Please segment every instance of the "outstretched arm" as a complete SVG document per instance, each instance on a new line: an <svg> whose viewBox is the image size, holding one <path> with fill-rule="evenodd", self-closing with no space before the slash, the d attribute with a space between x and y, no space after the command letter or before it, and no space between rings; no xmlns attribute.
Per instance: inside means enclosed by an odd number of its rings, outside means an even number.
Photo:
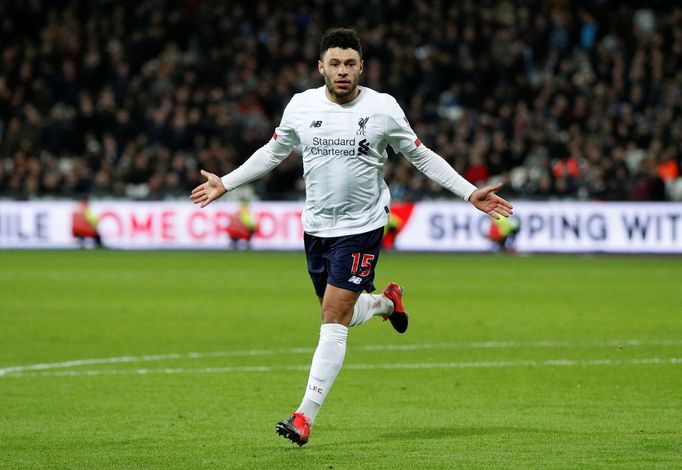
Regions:
<svg viewBox="0 0 682 470"><path fill-rule="evenodd" d="M497 184L477 189L470 195L469 200L476 208L496 219L500 219L500 216L509 217L513 212L513 206L507 201L494 193L503 186L502 182Z"/></svg>
<svg viewBox="0 0 682 470"><path fill-rule="evenodd" d="M206 206L214 200L219 198L227 192L221 180L221 178L214 174L203 170L201 170L201 175L208 179L205 183L201 184L192 190L190 197L195 204L199 204L202 208Z"/></svg>
<svg viewBox="0 0 682 470"><path fill-rule="evenodd" d="M201 174L208 180L194 189L189 197L203 208L214 200L219 198L227 192L256 179L268 172L281 163L289 154L293 147L292 141L279 137L276 132L270 141L258 150L238 168L221 178L212 173L201 170ZM279 131L286 136L285 132L291 130L279 127Z"/></svg>
<svg viewBox="0 0 682 470"><path fill-rule="evenodd" d="M420 144L419 144L412 153L406 153L406 157L422 172L432 180L471 203L476 208L496 219L500 219L500 216L507 217L512 214L513 208L509 202L493 193L502 187L501 183L494 185L477 188L454 170L444 159L434 152Z"/></svg>
<svg viewBox="0 0 682 470"><path fill-rule="evenodd" d="M389 144L396 150L401 152L419 170L432 180L465 200L470 202L478 209L499 220L500 216L507 217L512 214L512 205L502 198L493 193L503 185L499 184L478 189L453 169L442 157L423 145L411 128L400 107L394 99L387 104L389 111L386 116L386 130Z"/></svg>
<svg viewBox="0 0 682 470"><path fill-rule="evenodd" d="M296 95L284 110L282 120L269 142L256 151L239 167L221 178L212 173L201 170L201 174L208 180L204 183L199 185L192 191L190 197L195 204L199 204L202 208L224 195L225 193L260 177L271 170L282 162L300 142L291 117L291 106L295 101Z"/></svg>

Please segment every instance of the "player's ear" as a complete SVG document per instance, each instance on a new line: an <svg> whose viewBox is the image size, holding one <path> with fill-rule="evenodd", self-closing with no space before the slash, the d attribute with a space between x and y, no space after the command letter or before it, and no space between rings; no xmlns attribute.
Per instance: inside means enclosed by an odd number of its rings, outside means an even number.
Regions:
<svg viewBox="0 0 682 470"><path fill-rule="evenodd" d="M361 60L360 62L359 73L362 74L364 69L364 60Z"/></svg>
<svg viewBox="0 0 682 470"><path fill-rule="evenodd" d="M322 61L320 60L318 60L318 70L321 75L324 75L324 65Z"/></svg>

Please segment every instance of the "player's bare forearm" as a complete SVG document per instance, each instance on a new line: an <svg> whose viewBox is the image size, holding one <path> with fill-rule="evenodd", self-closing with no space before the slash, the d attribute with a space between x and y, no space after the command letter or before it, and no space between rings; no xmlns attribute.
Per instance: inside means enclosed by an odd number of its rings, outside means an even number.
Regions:
<svg viewBox="0 0 682 470"><path fill-rule="evenodd" d="M497 184L476 189L470 196L469 201L478 209L488 214L495 219L499 219L501 216L508 217L513 214L513 206L503 198L494 193L503 186L501 182Z"/></svg>
<svg viewBox="0 0 682 470"><path fill-rule="evenodd" d="M205 183L201 184L192 190L190 197L195 204L199 204L203 208L215 200L223 196L227 191L223 184L221 179L217 175L201 170L201 174L208 180Z"/></svg>

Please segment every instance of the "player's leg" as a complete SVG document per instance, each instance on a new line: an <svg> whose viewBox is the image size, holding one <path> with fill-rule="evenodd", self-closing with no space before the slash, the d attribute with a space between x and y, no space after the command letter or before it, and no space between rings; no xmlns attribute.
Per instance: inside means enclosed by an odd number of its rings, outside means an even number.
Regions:
<svg viewBox="0 0 682 470"><path fill-rule="evenodd" d="M390 315L393 311L393 304L386 296L379 294L362 293L359 297L355 305L352 317L349 323L349 327L358 326L368 321L375 316L385 316Z"/></svg>
<svg viewBox="0 0 682 470"><path fill-rule="evenodd" d="M324 314L322 307L327 288L328 266L326 255L330 240L312 236L304 233L304 243L308 271L321 307L322 319ZM312 423L319 407L317 403L304 397L301 404L291 417L276 424L276 432L300 446L308 441ZM322 337L322 328L320 334Z"/></svg>
<svg viewBox="0 0 682 470"><path fill-rule="evenodd" d="M333 323L342 325L347 327L353 314L355 304L361 292L353 291L331 285L327 285L322 301L321 307L322 311L322 323L325 324Z"/></svg>
<svg viewBox="0 0 682 470"><path fill-rule="evenodd" d="M389 320L396 330L402 333L407 329L407 316L402 305L402 288L394 289L395 284L389 284L381 294L372 294L364 292L359 296L355 304L352 316L348 326L351 327L363 324L377 315ZM316 290L320 306L322 305L327 285L328 269L323 249L324 245L331 244L330 240L324 240L306 235L305 240L308 270ZM358 256L357 266L353 273L346 273L352 278L356 278L363 258ZM370 244L376 244L377 239L381 242L380 233L375 233L370 238ZM350 256L346 253L346 259L350 259L352 270L355 259L351 251ZM368 284L368 288L374 289L373 284ZM374 262L376 266L376 258Z"/></svg>
<svg viewBox="0 0 682 470"><path fill-rule="evenodd" d="M404 333L408 326L408 317L402 302L403 289L394 283L388 284L380 295L370 294L375 288L373 283L376 265L378 261L383 237L383 229L379 229L361 236L364 244L362 251L345 250L345 258L351 258L353 262L349 279L347 273L341 273L341 282L348 279L342 286L353 290L351 282L367 291L368 293L362 293L355 304L353 315L349 323L350 327L365 323L375 316L382 316L385 320L389 320L394 329L400 333Z"/></svg>
<svg viewBox="0 0 682 470"><path fill-rule="evenodd" d="M359 325L366 322L376 316L381 316L385 320L389 320L394 329L399 333L403 333L407 330L408 324L408 315L404 307L402 299L403 295L403 288L394 283L389 283L380 295L363 293L358 299L355 305L353 316L349 324L350 327Z"/></svg>
<svg viewBox="0 0 682 470"><path fill-rule="evenodd" d="M367 233L345 238L339 241L335 246L334 254L336 262L330 266L329 284L345 289L358 292L367 291L359 296L354 306L351 318L349 319L348 326L355 326L364 323L376 315L389 315L392 310L392 303L382 295L374 295L369 293L375 290L374 281L375 271L379 258L384 229L378 229Z"/></svg>
<svg viewBox="0 0 682 470"><path fill-rule="evenodd" d="M304 399L298 411L303 413L309 418L311 426L319 408L323 403L344 361L346 349L346 342L348 334L348 323L352 315L354 305L360 293L328 285L322 303L323 322L320 328L319 342L313 357Z"/></svg>
<svg viewBox="0 0 682 470"><path fill-rule="evenodd" d="M386 290L380 295L375 294L363 293L359 296L354 306L353 313L350 321L348 327L358 326L368 321L375 316L382 316L385 320L390 318L394 310L394 303L390 298L386 296ZM323 297L318 297L320 305L322 307Z"/></svg>
<svg viewBox="0 0 682 470"><path fill-rule="evenodd" d="M305 393L302 402L292 417L287 421L279 423L276 429L281 434L302 446L307 441L310 431L318 412L334 382L342 366L345 356L348 331L348 324L352 316L355 303L360 293L336 287L332 285L327 285L322 301L322 322L318 345L312 359L311 367Z"/></svg>
<svg viewBox="0 0 682 470"><path fill-rule="evenodd" d="M319 341L312 362L308 382L302 403L294 414L288 419L277 424L276 431L285 437L300 445L305 444L318 411L325 399L342 365L345 356L348 327L354 312L355 304L362 290L373 290L374 267L378 259L381 237L381 231L373 231L367 234L329 239L323 239L306 235L305 240L308 269L317 294L321 298L322 322ZM321 280L326 276L328 284L321 286Z"/></svg>

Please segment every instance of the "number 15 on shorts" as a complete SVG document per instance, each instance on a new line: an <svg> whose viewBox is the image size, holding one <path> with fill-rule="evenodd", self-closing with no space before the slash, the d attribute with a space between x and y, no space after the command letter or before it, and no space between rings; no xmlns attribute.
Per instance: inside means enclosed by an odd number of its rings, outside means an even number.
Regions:
<svg viewBox="0 0 682 470"><path fill-rule="evenodd" d="M375 258L375 255L367 253L366 254L356 253L352 253L353 262L351 270L351 274L360 276L361 277L367 277L371 273L372 267L372 262Z"/></svg>

